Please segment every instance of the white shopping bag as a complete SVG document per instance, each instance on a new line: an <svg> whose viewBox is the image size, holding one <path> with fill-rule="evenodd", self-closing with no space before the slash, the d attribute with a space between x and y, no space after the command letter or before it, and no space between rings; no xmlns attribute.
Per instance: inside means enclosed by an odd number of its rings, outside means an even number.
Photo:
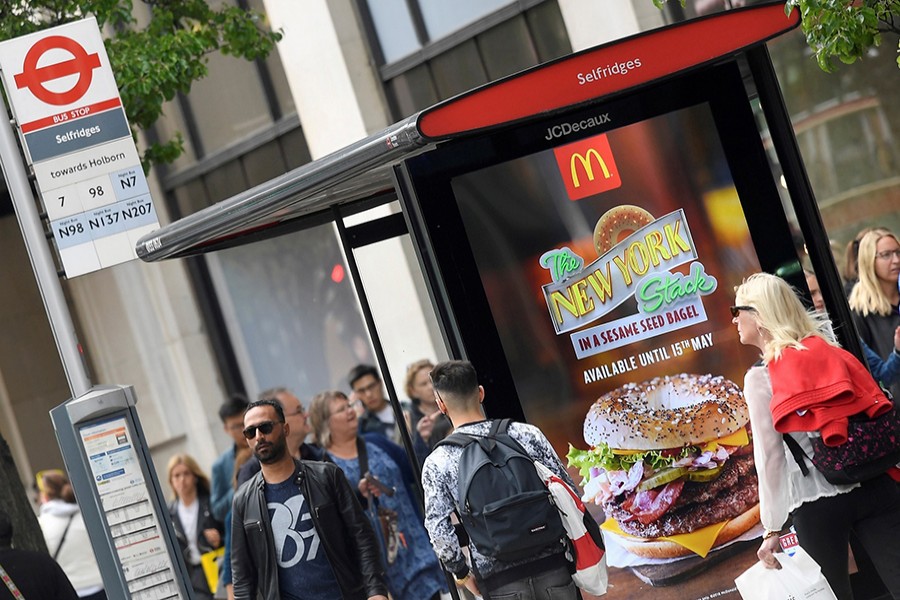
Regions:
<svg viewBox="0 0 900 600"><path fill-rule="evenodd" d="M738 577L735 581L738 590L743 600L838 600L823 575L819 566L802 547L798 546L793 556L789 556L783 553L776 553L775 556L781 565L782 569L767 569L760 561Z"/></svg>

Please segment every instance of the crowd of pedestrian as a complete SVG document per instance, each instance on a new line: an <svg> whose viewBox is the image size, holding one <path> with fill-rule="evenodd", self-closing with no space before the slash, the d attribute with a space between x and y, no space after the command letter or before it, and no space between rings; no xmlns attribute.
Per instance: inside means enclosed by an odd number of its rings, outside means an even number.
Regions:
<svg viewBox="0 0 900 600"><path fill-rule="evenodd" d="M437 448L454 426L477 432L492 425L481 410L477 380L472 364L456 361L436 365L430 361L419 361L410 365L405 387L411 401L398 416L386 398L383 382L375 367L360 365L350 371L347 381L353 400L337 389L316 394L306 410L298 398L283 387L270 390L242 409L241 438L227 454L238 455L243 445L253 454L241 467L235 460L230 480L233 491L230 527L226 526L226 563L222 580L228 598L248 599L343 598L374 600L436 600L449 597L448 577L441 567L454 576L464 598L479 593L478 584L460 564L459 541L451 555L447 553L448 526L458 540L451 516L453 499L426 474L420 482L405 450L396 443L401 418L412 436L416 461L428 473L448 474L446 448ZM546 553L513 563L493 562L482 584L514 586L549 583L555 598L574 598L575 590L562 553L564 548L557 543ZM511 432L536 458L571 483L568 475L546 438L535 427L517 423ZM433 373L449 372L441 378L447 400L440 402L431 377ZM490 551L469 543L472 558L490 556ZM471 387L462 395L450 383L460 379ZM214 480L224 470L215 468L212 489L226 489ZM229 411L223 405L223 425L229 430Z"/></svg>
<svg viewBox="0 0 900 600"><path fill-rule="evenodd" d="M498 431L499 422L484 418L485 393L470 362L421 360L410 365L404 382L408 400L400 412L389 401L377 368L358 364L348 373L349 396L338 390L322 391L307 406L290 390L280 387L263 391L253 403L238 394L223 402L218 414L231 443L211 466L211 479L190 455L177 454L168 461L167 480L174 494L168 508L195 598L282 599L439 600L447 597L452 577L463 594L525 598L576 598L564 546L552 545L514 561L472 539L465 553L457 515L464 503L459 482L466 444L459 439L505 439L569 484L574 485L551 445L536 427L516 422ZM795 348L828 355L839 351L816 273L805 271L813 307L805 310L796 291L774 275L755 274L738 287L732 313L741 343L759 348L761 360L747 372L744 391L750 410L760 490L761 517L766 530L758 555L765 565L776 568L777 535L790 519L804 548L818 561L839 598L852 598L847 571L847 543L851 532L869 546L879 572L894 597L900 597L900 491L886 475L850 485L835 484L799 463L791 442L811 456L809 437L775 428L772 406L786 384L800 398L829 374L818 374L814 383L781 380ZM38 473L41 525L51 557L11 549L12 524L0 510L0 563L25 597L105 599L98 566L89 552L86 528L69 482L61 470ZM868 389L871 377L900 398L900 240L886 228L864 229L848 246L843 270L848 301L870 371L852 369L855 387ZM214 587L202 566L206 555L221 557ZM412 445L412 458L401 446L405 425Z"/></svg>

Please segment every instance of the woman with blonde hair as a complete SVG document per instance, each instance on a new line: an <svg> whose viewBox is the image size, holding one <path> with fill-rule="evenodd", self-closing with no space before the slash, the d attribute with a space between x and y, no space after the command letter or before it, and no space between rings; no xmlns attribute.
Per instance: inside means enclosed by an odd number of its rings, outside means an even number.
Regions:
<svg viewBox="0 0 900 600"><path fill-rule="evenodd" d="M859 280L858 263L859 246L862 239L865 235L872 231L887 232L888 230L883 228L869 227L865 227L858 232L851 241L847 243L844 253L843 262L840 269L841 275L844 280L845 294L849 297L853 287ZM836 263L838 262L836 257Z"/></svg>
<svg viewBox="0 0 900 600"><path fill-rule="evenodd" d="M887 360L894 349L893 335L900 323L898 279L900 279L900 242L894 234L884 229L875 229L864 236L860 241L858 262L859 268L859 280L852 290L849 300L853 320L862 340L883 360ZM900 400L900 383L895 383L890 388L893 395Z"/></svg>
<svg viewBox="0 0 900 600"><path fill-rule="evenodd" d="M814 431L830 439L846 438L846 422L850 415L859 413L878 414L887 401L861 363L824 334L828 319L821 313L807 311L789 284L772 275L761 273L750 276L736 290L736 300L731 312L742 344L758 347L762 359L745 374L744 394L750 413L754 458L759 481L760 519L766 531L757 555L767 568L781 568L773 553L780 551L779 534L790 516L800 544L816 561L839 599L852 599L848 568L848 542L852 531L868 551L877 570L893 597L900 598L900 488L885 474L859 484L833 485L802 455L813 456L810 438ZM841 404L827 402L839 392L851 400ZM802 451L796 458L788 443Z"/></svg>
<svg viewBox="0 0 900 600"><path fill-rule="evenodd" d="M176 454L170 458L167 468L169 483L175 496L169 505L169 510L188 570L195 596L202 599L211 600L213 597L201 565L201 555L216 549L222 545L223 525L214 519L210 507L210 482L195 460L187 454Z"/></svg>
<svg viewBox="0 0 900 600"><path fill-rule="evenodd" d="M450 433L452 426L446 416L438 410L430 377L430 373L435 364L426 358L413 363L408 367L405 379L405 389L411 403L407 413L410 429L414 431L413 440L414 450L421 465L436 444Z"/></svg>
<svg viewBox="0 0 900 600"><path fill-rule="evenodd" d="M89 600L105 600L106 596L99 569L92 551L86 527L75 498L73 488L63 471L55 469L38 472L36 479L41 501L40 513L38 519L49 551L68 577L80 599Z"/></svg>
<svg viewBox="0 0 900 600"><path fill-rule="evenodd" d="M448 592L448 587L430 543L421 518L416 511L414 499L401 465L408 460L402 450L380 433L369 433L360 438L358 431L358 417L345 394L339 391L326 391L314 396L309 409L309 418L315 440L325 451L324 459L339 466L351 483L355 482L374 529L381 539L389 589L393 600L438 600L442 592Z"/></svg>

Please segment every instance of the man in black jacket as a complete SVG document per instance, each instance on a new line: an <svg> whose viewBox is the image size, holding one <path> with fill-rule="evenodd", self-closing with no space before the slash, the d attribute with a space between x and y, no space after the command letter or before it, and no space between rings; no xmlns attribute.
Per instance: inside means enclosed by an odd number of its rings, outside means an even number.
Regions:
<svg viewBox="0 0 900 600"><path fill-rule="evenodd" d="M295 460L288 451L286 440L289 430L281 405L272 400L262 400L250 404L244 416L244 435L263 469L235 493L232 520L232 563L235 600L256 600L258 592L265 600L335 600L387 600L387 585L375 534L343 472L331 463Z"/></svg>

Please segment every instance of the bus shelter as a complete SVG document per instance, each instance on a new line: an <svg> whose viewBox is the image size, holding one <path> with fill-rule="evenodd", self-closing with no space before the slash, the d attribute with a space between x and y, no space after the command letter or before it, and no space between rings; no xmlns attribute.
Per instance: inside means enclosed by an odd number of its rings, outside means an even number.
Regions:
<svg viewBox="0 0 900 600"><path fill-rule="evenodd" d="M562 457L570 445L584 448L584 416L597 398L611 390L665 376L721 377L738 383L756 358L753 350L740 345L729 312L734 286L753 271L775 272L806 292L796 241L801 236L843 346L861 355L827 239L764 42L799 25L799 14L778 1L730 11L650 31L558 59L473 90L429 108L359 142L155 231L138 241L138 256L149 262L219 251L332 222L337 230L380 369L388 373L379 327L372 316L355 253L369 244L408 235L449 356L472 360L488 393L487 416L516 418L539 425ZM636 542L605 518L611 587L607 597L699 598L738 597L732 580L755 562L762 527L751 514L737 534L723 540L720 527L671 537L678 551L660 558L632 552ZM389 202L399 204L401 211L363 224L348 224L347 217ZM398 422L404 422L393 384L385 379ZM591 507L599 522L605 519L599 507ZM409 431L403 441L412 456Z"/></svg>

